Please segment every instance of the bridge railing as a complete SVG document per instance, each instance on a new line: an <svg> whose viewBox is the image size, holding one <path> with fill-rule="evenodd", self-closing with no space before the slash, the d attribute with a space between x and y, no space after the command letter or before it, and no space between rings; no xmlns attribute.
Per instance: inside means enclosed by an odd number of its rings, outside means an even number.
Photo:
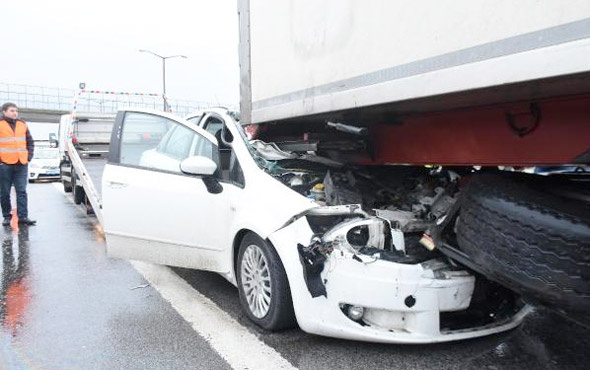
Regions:
<svg viewBox="0 0 590 370"><path fill-rule="evenodd" d="M124 107L142 108L160 110L164 110L164 101L162 95L151 93L140 93L105 91L89 90L81 90L14 84L0 83L0 104L8 101L13 102L21 108L36 109L34 110L70 111L74 109L79 112L94 113L112 113ZM210 107L224 105L218 103L166 98L168 110L178 115L183 116L198 110Z"/></svg>
<svg viewBox="0 0 590 370"><path fill-rule="evenodd" d="M74 96L76 91L72 89L55 88L47 87L0 83L0 102L4 103L8 101L12 102L23 108L46 110L60 110L67 111L71 110Z"/></svg>

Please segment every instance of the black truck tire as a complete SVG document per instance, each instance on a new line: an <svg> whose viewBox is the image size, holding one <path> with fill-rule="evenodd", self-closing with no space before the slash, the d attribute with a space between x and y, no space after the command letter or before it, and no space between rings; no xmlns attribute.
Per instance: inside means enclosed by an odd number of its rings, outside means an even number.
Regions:
<svg viewBox="0 0 590 370"><path fill-rule="evenodd" d="M85 193L83 188L79 186L74 186L73 189L73 193L74 203L78 205L83 203L83 202L85 198Z"/></svg>
<svg viewBox="0 0 590 370"><path fill-rule="evenodd" d="M463 191L460 212L456 225L457 242L460 249L472 259L479 272L513 290L532 301L550 307L586 325L590 324L590 221L589 182L575 182L532 175L506 173L475 175Z"/></svg>
<svg viewBox="0 0 590 370"><path fill-rule="evenodd" d="M68 193L73 191L71 183L64 180L62 180L62 182L63 188L65 193Z"/></svg>
<svg viewBox="0 0 590 370"><path fill-rule="evenodd" d="M72 184L74 203L77 205L82 204L85 198L85 192L83 187L78 185L78 182L76 178L76 173L72 170L71 174Z"/></svg>

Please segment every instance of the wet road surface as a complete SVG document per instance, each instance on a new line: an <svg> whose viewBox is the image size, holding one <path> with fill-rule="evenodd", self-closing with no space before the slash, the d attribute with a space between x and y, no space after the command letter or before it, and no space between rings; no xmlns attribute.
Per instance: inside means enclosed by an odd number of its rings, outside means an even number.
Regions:
<svg viewBox="0 0 590 370"><path fill-rule="evenodd" d="M0 369L226 369L230 367L201 336L154 290L128 262L106 258L104 243L94 220L50 184L34 184L29 187L31 216L39 220L39 225L15 234L12 229L4 229L2 236L2 268L0 294ZM435 345L385 345L346 341L309 335L298 329L277 333L269 333L251 324L241 311L236 289L222 278L211 273L175 268L174 272L296 367L300 369L404 369L425 368L448 369L585 369L590 359L590 331L543 310L530 315L522 326L510 332L473 340Z"/></svg>
<svg viewBox="0 0 590 370"><path fill-rule="evenodd" d="M492 370L507 369L587 369L590 361L590 330L581 327L545 310L540 310L528 316L520 327L509 332L471 340L429 345L396 345L355 342L322 337L307 334L298 329L277 333L268 332L250 323L240 309L237 289L216 274L186 269L174 268L173 270L200 292L208 297L242 324L258 334L266 344L274 348L292 364L300 369L354 369L365 368L374 370L383 369L488 369Z"/></svg>
<svg viewBox="0 0 590 370"><path fill-rule="evenodd" d="M2 269L0 291L0 369L180 369L189 368L226 369L230 368L188 324L150 287L140 288L147 282L125 261L106 258L104 240L96 227L96 219L89 217L68 198L51 184L32 184L28 187L31 218L38 219L38 225L16 231L11 228L3 228L1 236L2 244Z"/></svg>

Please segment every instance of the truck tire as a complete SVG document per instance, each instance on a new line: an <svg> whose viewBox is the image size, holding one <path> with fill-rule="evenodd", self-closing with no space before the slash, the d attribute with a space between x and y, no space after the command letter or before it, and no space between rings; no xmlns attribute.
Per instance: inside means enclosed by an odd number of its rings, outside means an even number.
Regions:
<svg viewBox="0 0 590 370"><path fill-rule="evenodd" d="M274 248L254 233L250 233L245 236L240 244L237 261L236 272L240 302L249 319L264 329L274 331L295 327L296 322L289 283L281 260Z"/></svg>
<svg viewBox="0 0 590 370"><path fill-rule="evenodd" d="M588 184L557 180L536 175L512 174L475 174L462 193L461 208L455 231L459 248L471 258L481 273L535 302L543 304L585 324L589 324L590 310L590 204L587 200Z"/></svg>
<svg viewBox="0 0 590 370"><path fill-rule="evenodd" d="M85 193L83 188L79 186L74 186L73 189L73 193L74 203L78 205L83 203L83 202L85 198Z"/></svg>
<svg viewBox="0 0 590 370"><path fill-rule="evenodd" d="M85 193L83 187L77 185L76 173L72 170L71 174L72 184L74 203L78 205L82 203L83 202L85 197Z"/></svg>
<svg viewBox="0 0 590 370"><path fill-rule="evenodd" d="M65 193L69 193L73 191L71 183L68 182L64 180L62 180L62 183L64 190Z"/></svg>
<svg viewBox="0 0 590 370"><path fill-rule="evenodd" d="M73 194L74 202L77 206L78 205L83 203L85 197L85 193L83 187L77 185L77 175L73 168L72 167L71 174L71 185Z"/></svg>
<svg viewBox="0 0 590 370"><path fill-rule="evenodd" d="M60 177L63 187L65 193L69 193L73 191L71 182L65 180L64 177L64 162L60 163Z"/></svg>
<svg viewBox="0 0 590 370"><path fill-rule="evenodd" d="M74 203L78 204L82 204L82 203L84 200L85 195L84 192L84 188L80 186L74 186L74 191L73 189L74 195Z"/></svg>

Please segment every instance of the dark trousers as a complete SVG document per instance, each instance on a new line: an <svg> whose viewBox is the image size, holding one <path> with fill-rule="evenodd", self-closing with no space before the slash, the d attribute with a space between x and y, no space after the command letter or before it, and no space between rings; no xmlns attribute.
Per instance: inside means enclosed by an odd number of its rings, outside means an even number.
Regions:
<svg viewBox="0 0 590 370"><path fill-rule="evenodd" d="M26 188L28 181L28 165L23 165L19 163L12 165L0 163L0 201L3 218L10 217L11 207L10 193L12 185L15 187L17 199L17 214L20 219L28 218L27 204L28 202Z"/></svg>

